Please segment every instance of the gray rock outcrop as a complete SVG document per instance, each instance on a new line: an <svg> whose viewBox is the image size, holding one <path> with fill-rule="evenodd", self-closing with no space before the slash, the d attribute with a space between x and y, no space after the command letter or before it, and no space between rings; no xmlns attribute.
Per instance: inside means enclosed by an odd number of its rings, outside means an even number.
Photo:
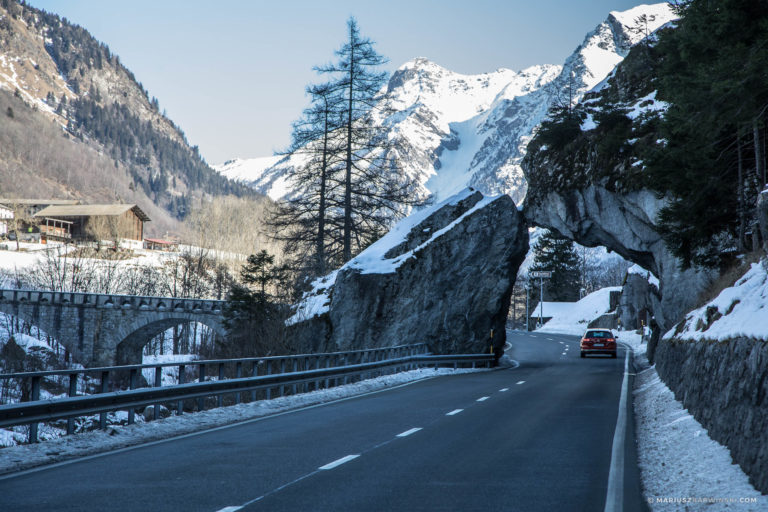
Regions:
<svg viewBox="0 0 768 512"><path fill-rule="evenodd" d="M649 283L647 277L636 273L629 273L623 286L619 302L618 311L618 315L621 326L627 330L636 330L649 325L653 310L659 310L659 303L658 289Z"/></svg>
<svg viewBox="0 0 768 512"><path fill-rule="evenodd" d="M489 351L491 344L498 350L505 343L505 325L515 275L528 250L527 228L512 199L505 195L488 199L478 192L465 192L442 206L416 224L390 247L372 246L340 270L331 289L322 290L330 298L324 313L294 324L291 335L297 349L330 350L382 347L425 342L434 353L477 353Z"/></svg>
<svg viewBox="0 0 768 512"><path fill-rule="evenodd" d="M680 270L680 262L667 248L655 227L655 218L665 202L648 189L621 194L597 185L589 185L583 188L539 194L530 192L525 203L525 216L533 224L554 230L587 247L593 247L601 245L648 270L659 278L661 300L651 303L653 316L651 326L657 325L660 332L665 332L673 327L689 311L695 307L701 293L711 282L715 273L698 269ZM649 357L653 358L653 347L649 347Z"/></svg>

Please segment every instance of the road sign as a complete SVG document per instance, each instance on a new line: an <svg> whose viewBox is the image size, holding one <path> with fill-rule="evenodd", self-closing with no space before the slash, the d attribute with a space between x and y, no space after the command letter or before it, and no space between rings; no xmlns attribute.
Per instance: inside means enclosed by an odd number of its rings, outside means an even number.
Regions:
<svg viewBox="0 0 768 512"><path fill-rule="evenodd" d="M550 271L532 271L531 273L530 271L530 276L534 278L551 278L552 276L552 272Z"/></svg>

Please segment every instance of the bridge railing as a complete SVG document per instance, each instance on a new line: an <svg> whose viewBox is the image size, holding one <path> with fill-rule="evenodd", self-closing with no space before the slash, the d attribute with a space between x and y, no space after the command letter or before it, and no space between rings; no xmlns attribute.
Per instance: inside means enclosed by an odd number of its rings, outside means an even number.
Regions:
<svg viewBox="0 0 768 512"><path fill-rule="evenodd" d="M74 433L74 418L99 414L99 429L107 428L107 413L128 410L128 424L134 423L136 408L153 405L150 419L159 419L161 404L181 415L186 410L202 410L210 406L218 406L233 404L327 388L375 376L427 366L491 366L493 355L428 355L426 344L420 344L357 351L251 358L196 361L6 374L0 374L0 381L20 380L27 390L24 401L0 405L0 428L19 425L29 425L29 443L38 442L38 423L67 419L66 434ZM40 400L42 379L58 376L68 379L68 396ZM78 394L78 380L93 374L98 375L91 387L95 394ZM168 367L178 368L178 375L174 384L163 383L163 369ZM139 378L146 369L154 378L151 384ZM212 368L216 374L208 375Z"/></svg>
<svg viewBox="0 0 768 512"><path fill-rule="evenodd" d="M89 306L103 308L118 308L164 310L178 310L219 314L226 302L219 300L171 297L145 296L118 294L112 294L16 289L0 289L0 301L21 303L40 304Z"/></svg>

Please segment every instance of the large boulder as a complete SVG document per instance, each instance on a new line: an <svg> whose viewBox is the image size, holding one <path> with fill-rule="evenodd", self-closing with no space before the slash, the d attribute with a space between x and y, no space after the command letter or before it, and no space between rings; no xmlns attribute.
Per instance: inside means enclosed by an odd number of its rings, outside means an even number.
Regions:
<svg viewBox="0 0 768 512"><path fill-rule="evenodd" d="M468 189L442 203L415 213L400 223L388 234L335 273L316 282L313 291L307 294L289 323L293 325L291 337L298 350L346 350L359 348L382 347L424 342L436 353L479 353L503 347L505 340L505 326L514 279L528 249L528 231L510 196L485 197L479 192Z"/></svg>

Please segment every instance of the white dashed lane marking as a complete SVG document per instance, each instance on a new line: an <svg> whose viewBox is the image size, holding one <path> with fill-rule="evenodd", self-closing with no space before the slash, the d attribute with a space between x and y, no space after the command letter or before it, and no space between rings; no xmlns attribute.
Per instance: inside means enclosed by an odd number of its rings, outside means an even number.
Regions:
<svg viewBox="0 0 768 512"><path fill-rule="evenodd" d="M328 470L332 469L357 458L361 455L355 454L353 455L348 455L318 468L320 470Z"/></svg>
<svg viewBox="0 0 768 512"><path fill-rule="evenodd" d="M508 390L509 388L503 388L498 391L503 392L509 391Z"/></svg>
<svg viewBox="0 0 768 512"><path fill-rule="evenodd" d="M476 400L477 402L481 402L486 400L490 398L489 396L486 396L482 397Z"/></svg>
<svg viewBox="0 0 768 512"><path fill-rule="evenodd" d="M450 412L446 413L447 416L452 416L457 414L463 411L463 409L456 409Z"/></svg>
<svg viewBox="0 0 768 512"><path fill-rule="evenodd" d="M410 436L410 435L419 431L423 429L421 428L413 428L408 430L397 435L396 437L401 437L399 438Z"/></svg>
<svg viewBox="0 0 768 512"><path fill-rule="evenodd" d="M520 385L525 383L525 381L519 381L515 384Z"/></svg>

